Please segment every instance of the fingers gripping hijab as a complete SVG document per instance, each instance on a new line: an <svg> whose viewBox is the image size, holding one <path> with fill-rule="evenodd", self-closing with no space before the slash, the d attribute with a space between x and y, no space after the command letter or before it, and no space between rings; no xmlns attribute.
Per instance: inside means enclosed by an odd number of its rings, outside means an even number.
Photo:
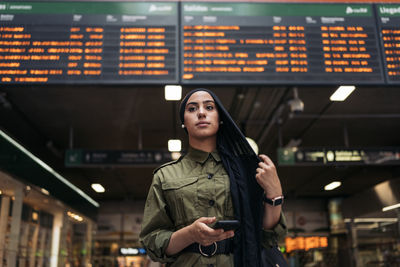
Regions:
<svg viewBox="0 0 400 267"><path fill-rule="evenodd" d="M234 208L235 218L241 222L241 228L235 233L234 244L234 258L235 266L262 266L261 261L261 237L263 213L262 197L263 191L256 181L255 176L259 160L257 156L250 146L238 127L215 94L208 89L198 88L189 92L181 102L180 111L180 118L182 123L184 123L184 114L187 101L192 94L198 91L204 91L210 94L213 98L216 104L219 114L219 118L222 122L219 127L217 135L217 149L230 179L230 188Z"/></svg>

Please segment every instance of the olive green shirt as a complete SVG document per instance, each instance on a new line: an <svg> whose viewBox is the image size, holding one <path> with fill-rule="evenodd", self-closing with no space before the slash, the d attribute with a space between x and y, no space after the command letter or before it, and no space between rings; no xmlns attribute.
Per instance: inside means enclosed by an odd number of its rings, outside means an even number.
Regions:
<svg viewBox="0 0 400 267"><path fill-rule="evenodd" d="M188 154L179 160L174 162L168 163L155 170L152 184L149 191L145 206L144 215L140 236L140 240L146 249L148 254L153 260L161 262L169 262L168 266L206 266L211 264L215 266L233 266L233 254L228 255L222 254L209 257L205 257L198 253L180 253L168 257L165 252L172 233L192 223L200 217L215 217L219 220L234 219L234 213L230 191L230 181L217 152L210 153L190 148ZM266 247L276 245L278 240L286 234L286 226L283 214L274 229L262 231L262 245Z"/></svg>

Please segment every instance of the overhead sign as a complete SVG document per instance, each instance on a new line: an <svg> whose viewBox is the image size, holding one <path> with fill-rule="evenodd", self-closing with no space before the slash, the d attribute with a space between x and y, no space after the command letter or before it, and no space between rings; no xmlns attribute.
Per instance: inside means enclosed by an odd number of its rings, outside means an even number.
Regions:
<svg viewBox="0 0 400 267"><path fill-rule="evenodd" d="M139 150L117 151L95 150L73 149L66 151L65 162L65 166L70 167L90 167L107 165L116 166L123 166L125 167L131 165L133 166L140 165L140 166L147 165L151 166L152 165L156 166L166 162L172 161L171 152L165 151L147 151Z"/></svg>
<svg viewBox="0 0 400 267"><path fill-rule="evenodd" d="M114 84L133 83L150 83L154 84L176 83L178 78L178 34L177 3L167 2L128 2L122 3L110 2L3 2L0 5L0 83L5 84L38 83L110 83Z"/></svg>
<svg viewBox="0 0 400 267"><path fill-rule="evenodd" d="M400 4L394 5L386 5L377 5L377 9L379 30L381 35L381 45L383 48L383 58L386 66L385 71L386 76L388 83L395 84L400 84Z"/></svg>
<svg viewBox="0 0 400 267"><path fill-rule="evenodd" d="M368 4L331 4L255 3L225 3L183 2L181 10L181 53L182 61L181 75L182 83L251 83L255 84L294 83L332 83L336 84L351 83L383 83L383 76L373 6Z"/></svg>
<svg viewBox="0 0 400 267"><path fill-rule="evenodd" d="M317 166L326 165L400 165L400 148L394 147L372 148L304 148L298 147L300 148L278 148L278 161L279 165L284 166L319 165Z"/></svg>
<svg viewBox="0 0 400 267"><path fill-rule="evenodd" d="M289 253L292 251L297 250L303 250L307 251L311 249L320 248L327 248L328 246L328 237L324 236L301 236L297 237L293 237L295 238L287 237L285 239L286 252Z"/></svg>
<svg viewBox="0 0 400 267"><path fill-rule="evenodd" d="M400 4L318 3L273 3L209 2L139 2L21 1L8 1L0 3L0 84L178 84L386 84L398 84L400 80L399 38Z"/></svg>

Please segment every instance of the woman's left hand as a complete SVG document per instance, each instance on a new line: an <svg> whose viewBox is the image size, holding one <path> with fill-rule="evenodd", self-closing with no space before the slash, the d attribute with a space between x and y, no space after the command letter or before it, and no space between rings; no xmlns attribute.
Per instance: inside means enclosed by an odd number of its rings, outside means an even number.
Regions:
<svg viewBox="0 0 400 267"><path fill-rule="evenodd" d="M258 157L263 161L259 163L259 167L256 170L256 178L259 185L263 188L265 193L268 198L273 198L282 195L282 189L280 181L274 164L268 156L262 154Z"/></svg>

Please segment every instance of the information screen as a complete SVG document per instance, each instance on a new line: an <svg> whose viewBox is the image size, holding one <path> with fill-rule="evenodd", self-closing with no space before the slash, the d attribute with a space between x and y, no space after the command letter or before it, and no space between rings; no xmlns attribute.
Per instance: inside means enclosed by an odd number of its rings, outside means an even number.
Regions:
<svg viewBox="0 0 400 267"><path fill-rule="evenodd" d="M4 3L0 2L0 80L2 84L35 83L130 83L177 83L178 79L178 20L177 3L151 2L136 3L88 2L10 2Z"/></svg>
<svg viewBox="0 0 400 267"><path fill-rule="evenodd" d="M234 83L253 84L274 84L278 83L293 84L305 83L310 84L378 84L384 82L379 50L375 18L372 5L356 4L306 4L216 3L189 2L181 4L181 77L182 83L213 83L230 84Z"/></svg>
<svg viewBox="0 0 400 267"><path fill-rule="evenodd" d="M400 5L398 4L396 5L377 5L378 24L381 35L381 39L383 50L383 58L385 65L385 72L388 83L395 84L400 84Z"/></svg>

